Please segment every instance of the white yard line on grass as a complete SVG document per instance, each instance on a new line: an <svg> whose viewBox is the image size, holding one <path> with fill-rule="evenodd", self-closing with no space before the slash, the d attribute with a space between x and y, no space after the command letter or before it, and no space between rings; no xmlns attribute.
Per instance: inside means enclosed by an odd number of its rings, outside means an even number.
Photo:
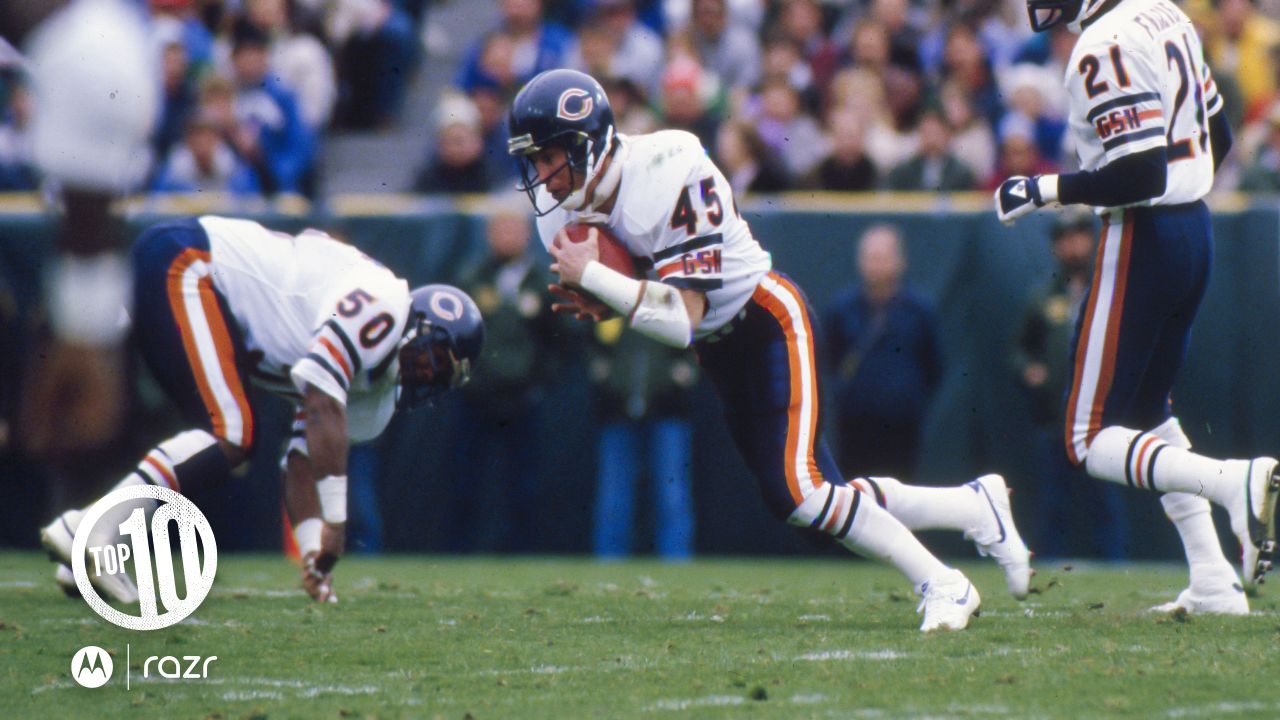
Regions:
<svg viewBox="0 0 1280 720"><path fill-rule="evenodd" d="M1175 708L1166 711L1166 717L1173 718L1219 717L1223 715L1256 714L1262 712L1280 710L1280 703L1265 703L1264 702L1223 702L1204 705Z"/></svg>

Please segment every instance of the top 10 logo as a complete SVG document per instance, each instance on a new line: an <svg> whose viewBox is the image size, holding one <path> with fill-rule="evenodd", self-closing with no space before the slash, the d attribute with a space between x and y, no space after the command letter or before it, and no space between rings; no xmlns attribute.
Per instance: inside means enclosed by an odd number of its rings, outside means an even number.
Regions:
<svg viewBox="0 0 1280 720"><path fill-rule="evenodd" d="M105 619L121 627L137 630L155 630L170 626L189 616L203 601L211 589L217 566L217 550L211 526L201 511L187 498L169 488L140 484L113 491L93 505L85 514L76 531L71 554L76 585L92 609ZM98 594L93 579L127 573L130 559L136 580L140 614L132 615L112 607ZM176 526L177 549L180 554L186 593L184 598L178 596L171 540L171 526ZM135 506L118 526L102 528L102 532L95 533L95 527L107 517L118 517L113 511L120 505ZM139 500L153 499L160 503L148 525L144 509L136 506ZM115 537L117 530L128 542L90 545L99 536Z"/></svg>

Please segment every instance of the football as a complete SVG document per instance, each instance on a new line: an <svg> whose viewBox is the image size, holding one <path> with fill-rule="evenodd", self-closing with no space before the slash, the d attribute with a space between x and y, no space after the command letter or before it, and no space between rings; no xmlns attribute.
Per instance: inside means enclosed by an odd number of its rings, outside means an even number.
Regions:
<svg viewBox="0 0 1280 720"><path fill-rule="evenodd" d="M629 277L638 278L642 276L637 270L635 262L626 249L624 244L605 227L598 225L576 223L565 226L564 231L570 241L577 243L585 240L592 229L597 231L597 239L599 251L599 261L606 266Z"/></svg>

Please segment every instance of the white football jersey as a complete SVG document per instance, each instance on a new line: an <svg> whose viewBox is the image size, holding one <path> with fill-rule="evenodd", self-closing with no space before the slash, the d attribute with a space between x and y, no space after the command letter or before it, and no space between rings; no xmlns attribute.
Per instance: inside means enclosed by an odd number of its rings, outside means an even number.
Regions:
<svg viewBox="0 0 1280 720"><path fill-rule="evenodd" d="M1167 205L1191 202L1205 196L1213 184L1214 170L1208 125L1209 117L1222 109L1222 99L1206 65L1200 40L1189 18L1169 0L1126 0L1081 31L1068 64L1065 81L1070 97L1070 124L1083 170L1095 170L1129 154L1161 146L1167 147L1168 171L1166 191L1162 196L1145 201L1140 205Z"/></svg>
<svg viewBox="0 0 1280 720"><path fill-rule="evenodd" d="M312 229L295 236L272 231L252 221L206 216L198 220L210 238L212 282L224 299L242 334L250 357L250 378L256 385L297 402L308 383L347 406L348 435L357 442L378 436L394 412L398 368L397 349L405 329L411 302L407 283L357 249Z"/></svg>
<svg viewBox="0 0 1280 720"><path fill-rule="evenodd" d="M621 145L613 161L622 163L617 199L607 220L603 222L625 245L629 253L646 267L647 276L677 287L705 291L708 308L694 332L694 339L703 338L725 325L743 308L763 276L772 268L771 255L761 247L738 212L729 183L708 156L695 135L676 129L619 138ZM601 223L602 215L557 209L538 219L538 230L544 246L550 247L557 232L568 224L579 222ZM554 202L544 188L539 188L538 202L550 205Z"/></svg>

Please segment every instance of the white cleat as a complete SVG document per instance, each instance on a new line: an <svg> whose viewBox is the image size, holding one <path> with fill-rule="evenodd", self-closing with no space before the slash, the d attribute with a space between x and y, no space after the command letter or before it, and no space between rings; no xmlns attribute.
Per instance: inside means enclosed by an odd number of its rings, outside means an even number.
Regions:
<svg viewBox="0 0 1280 720"><path fill-rule="evenodd" d="M1271 570L1276 550L1276 521L1277 497L1280 493L1280 466L1274 458L1262 457L1250 461L1244 489L1240 496L1241 507L1230 508L1231 526L1242 546L1242 577L1246 587L1263 583L1267 572Z"/></svg>
<svg viewBox="0 0 1280 720"><path fill-rule="evenodd" d="M66 564L58 563L55 572L55 582L69 598L80 598L81 594L74 577L72 569Z"/></svg>
<svg viewBox="0 0 1280 720"><path fill-rule="evenodd" d="M917 609L918 613L923 613L924 617L921 627L921 632L932 632L938 630L962 630L966 628L971 617L978 612L981 601L978 591L963 573L955 569L949 569L942 574L925 582L920 589L922 599Z"/></svg>
<svg viewBox="0 0 1280 720"><path fill-rule="evenodd" d="M965 538L974 542L980 555L993 557L1005 573L1008 589L1015 598L1022 600L1028 596L1031 575L1030 552L1021 538L1014 522L1009 501L1009 492L1002 476L998 474L988 474L966 484L980 496L980 502L990 509L987 526L965 532Z"/></svg>
<svg viewBox="0 0 1280 720"><path fill-rule="evenodd" d="M1203 593L1192 587L1185 588L1174 601L1166 603L1150 608L1151 613L1171 613L1182 611L1190 614L1248 615L1250 611L1247 598L1241 585L1233 581L1226 587L1219 586Z"/></svg>
<svg viewBox="0 0 1280 720"><path fill-rule="evenodd" d="M81 510L70 510L55 519L40 531L41 542L54 561L70 569L72 565L72 549L76 530L84 514ZM139 597L137 587L127 573L123 572L113 575L99 575L89 572L91 583L100 591L106 594L108 598L124 604L138 603ZM75 585L74 575L70 582Z"/></svg>

